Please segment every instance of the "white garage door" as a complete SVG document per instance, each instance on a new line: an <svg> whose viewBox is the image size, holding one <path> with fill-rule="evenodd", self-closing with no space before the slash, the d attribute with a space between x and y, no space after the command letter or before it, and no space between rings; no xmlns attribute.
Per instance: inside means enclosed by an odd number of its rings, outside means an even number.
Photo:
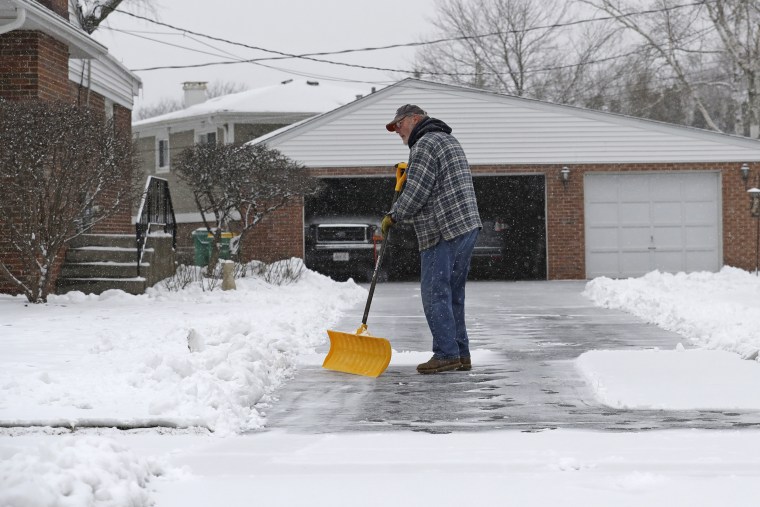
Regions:
<svg viewBox="0 0 760 507"><path fill-rule="evenodd" d="M618 278L640 276L653 270L667 272L718 271L722 265L720 185L718 172L615 174L585 174L585 191L586 277L606 276Z"/></svg>

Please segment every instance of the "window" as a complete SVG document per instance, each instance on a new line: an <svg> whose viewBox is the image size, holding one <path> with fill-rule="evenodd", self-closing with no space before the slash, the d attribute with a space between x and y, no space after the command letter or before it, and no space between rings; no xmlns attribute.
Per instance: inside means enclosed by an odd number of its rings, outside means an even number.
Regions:
<svg viewBox="0 0 760 507"><path fill-rule="evenodd" d="M169 141L166 139L159 139L157 147L157 168L156 172L169 172Z"/></svg>
<svg viewBox="0 0 760 507"><path fill-rule="evenodd" d="M216 132L210 132L206 133L203 133L198 136L199 140L198 139L199 144L216 144L217 140L216 139Z"/></svg>

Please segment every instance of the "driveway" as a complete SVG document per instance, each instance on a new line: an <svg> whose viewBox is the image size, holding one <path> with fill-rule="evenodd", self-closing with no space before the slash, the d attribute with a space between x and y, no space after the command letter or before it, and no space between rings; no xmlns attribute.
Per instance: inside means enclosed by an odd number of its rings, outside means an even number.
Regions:
<svg viewBox="0 0 760 507"><path fill-rule="evenodd" d="M672 349L685 339L623 312L598 308L581 295L585 281L544 281L536 282L469 282L467 288L467 313L471 350L490 350L481 363L474 358L472 371L421 376L412 365L393 365L375 379L324 370L317 363L302 365L294 378L277 393L279 399L267 411L267 428L306 433L410 430L437 433L505 429L533 431L559 427L619 431L678 428L723 428L760 427L759 412L628 410L611 409L596 402L589 387L574 366L574 359L584 352L595 349L661 348ZM372 333L389 339L395 351L430 351L431 338L421 307L418 282L378 284L367 325ZM333 328L352 332L360 323L364 307L361 303ZM319 351L327 353L328 344Z"/></svg>

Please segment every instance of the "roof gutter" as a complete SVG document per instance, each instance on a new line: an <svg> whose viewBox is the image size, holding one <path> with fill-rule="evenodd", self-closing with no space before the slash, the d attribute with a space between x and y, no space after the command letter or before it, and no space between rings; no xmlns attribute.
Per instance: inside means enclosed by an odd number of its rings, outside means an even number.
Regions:
<svg viewBox="0 0 760 507"><path fill-rule="evenodd" d="M18 18L9 25L15 28L8 28L8 25L3 25L0 29L9 31L20 28L41 31L60 41L65 43L69 46L70 58L98 58L108 53L107 48L96 41L85 32L75 26L65 19L34 1L26 0L9 0L11 4L16 6L17 11L24 11L24 21L18 26Z"/></svg>
<svg viewBox="0 0 760 507"><path fill-rule="evenodd" d="M16 18L11 22L6 24L0 25L0 35L16 30L22 27L26 20L26 8L19 6L15 7L16 14Z"/></svg>

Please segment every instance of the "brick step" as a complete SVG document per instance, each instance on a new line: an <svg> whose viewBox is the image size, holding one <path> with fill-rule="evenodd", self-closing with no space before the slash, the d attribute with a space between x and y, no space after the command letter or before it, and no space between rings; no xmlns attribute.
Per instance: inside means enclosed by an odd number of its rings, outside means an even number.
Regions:
<svg viewBox="0 0 760 507"><path fill-rule="evenodd" d="M94 262L101 261L107 261L125 263L131 262L136 264L137 248L101 247L82 247L80 248L71 248L67 250L66 259L66 263ZM143 261L149 258L152 254L154 250L150 248L146 248L143 253Z"/></svg>
<svg viewBox="0 0 760 507"><path fill-rule="evenodd" d="M173 273L174 255L171 249L171 237L163 238L149 238L149 247L144 250L140 267L140 277L137 273L135 237L129 234L112 235L86 234L78 237L70 243L60 275L57 280L56 293L60 294L74 290L89 293L99 294L108 289L119 289L132 294L143 294L146 287ZM155 257L162 251L163 258Z"/></svg>
<svg viewBox="0 0 760 507"><path fill-rule="evenodd" d="M62 268L60 277L63 279L76 278L114 278L118 279L125 278L133 278L138 276L136 262L126 263L104 262L89 262L85 263L66 263ZM150 264L143 262L141 265L141 273L145 274L145 269L149 269Z"/></svg>
<svg viewBox="0 0 760 507"><path fill-rule="evenodd" d="M88 294L101 294L107 290L116 289L135 295L144 294L146 287L145 279L141 278L122 279L116 278L87 278L85 279L77 278L58 279L56 293L61 294L72 291L79 291Z"/></svg>
<svg viewBox="0 0 760 507"><path fill-rule="evenodd" d="M96 247L136 248L136 240L135 235L129 234L83 234L69 241L69 248Z"/></svg>

